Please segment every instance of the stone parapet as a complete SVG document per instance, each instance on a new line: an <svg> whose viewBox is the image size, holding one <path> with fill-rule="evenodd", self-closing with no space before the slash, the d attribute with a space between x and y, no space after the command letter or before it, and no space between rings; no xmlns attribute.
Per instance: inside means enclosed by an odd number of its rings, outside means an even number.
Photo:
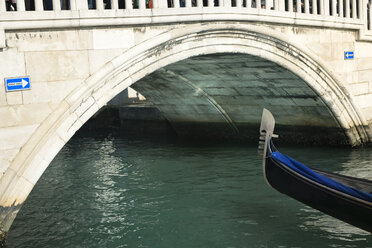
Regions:
<svg viewBox="0 0 372 248"><path fill-rule="evenodd" d="M146 6L145 0L139 0L139 6L133 5L132 1L126 1L125 8L116 1L111 5L104 5L103 0L97 0L96 6L88 7L86 1L70 1L69 7L61 8L60 1L53 1L54 9L46 10L42 0L35 0L35 12L19 4L18 11L6 11L4 6L0 4L0 29L11 30L88 27L95 26L149 25L169 23L211 21L258 21L267 23L288 24L300 26L323 27L358 30L360 34L360 39L372 40L371 9L366 0L351 0L349 6L341 4L341 0L319 1L304 0L302 5L297 5L297 1L287 0L259 1L261 2L249 1L243 4L242 0L236 1L227 0L213 1L200 1L192 2L188 0L183 1L186 6L177 1L171 6L164 0L154 1L152 6Z"/></svg>

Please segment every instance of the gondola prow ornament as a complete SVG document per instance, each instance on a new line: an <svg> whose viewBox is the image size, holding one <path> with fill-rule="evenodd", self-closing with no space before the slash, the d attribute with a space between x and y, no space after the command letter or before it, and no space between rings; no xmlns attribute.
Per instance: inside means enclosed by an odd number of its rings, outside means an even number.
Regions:
<svg viewBox="0 0 372 248"><path fill-rule="evenodd" d="M275 120L271 112L266 109L263 109L262 118L261 120L260 131L259 145L258 149L259 155L263 156L266 154L267 144L271 139L272 138L278 138L278 135L274 134L275 122Z"/></svg>

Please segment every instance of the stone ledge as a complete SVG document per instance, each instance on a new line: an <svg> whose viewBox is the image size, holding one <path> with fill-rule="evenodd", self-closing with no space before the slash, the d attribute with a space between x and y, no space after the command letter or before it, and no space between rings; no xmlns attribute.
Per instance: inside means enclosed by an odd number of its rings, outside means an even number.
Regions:
<svg viewBox="0 0 372 248"><path fill-rule="evenodd" d="M111 10L97 10L73 11L56 13L48 11L42 12L36 12L30 11L19 13L16 16L8 13L6 13L0 17L0 27L7 30L33 29L54 28L59 28L111 26L134 25L138 24L142 25L165 24L172 23L204 21L253 21L315 27L322 27L358 30L362 32L364 29L364 23L362 19L343 18L328 16L303 14L255 9L231 8L194 8L191 14L187 7L178 9L169 8L167 9L154 9L113 11Z"/></svg>

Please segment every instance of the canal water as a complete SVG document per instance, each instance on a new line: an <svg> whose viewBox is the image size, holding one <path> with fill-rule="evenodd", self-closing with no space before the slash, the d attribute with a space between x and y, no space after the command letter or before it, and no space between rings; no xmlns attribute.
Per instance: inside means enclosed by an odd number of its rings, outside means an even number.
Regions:
<svg viewBox="0 0 372 248"><path fill-rule="evenodd" d="M87 134L81 133L73 138L56 157L37 184L19 213L9 233L7 247L30 247L34 248L79 247L96 248L133 247L165 248L274 247L372 247L372 238L370 234L350 226L303 205L275 191L265 184L262 174L261 161L257 156L256 147L222 144L205 144L183 143L174 139L159 139L129 138L108 132L96 134ZM372 149L367 149L281 147L281 151L309 165L349 175L372 179Z"/></svg>

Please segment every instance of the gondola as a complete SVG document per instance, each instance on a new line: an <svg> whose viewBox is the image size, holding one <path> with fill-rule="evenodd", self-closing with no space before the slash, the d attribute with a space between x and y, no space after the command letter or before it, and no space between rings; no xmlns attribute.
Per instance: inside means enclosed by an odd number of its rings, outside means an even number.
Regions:
<svg viewBox="0 0 372 248"><path fill-rule="evenodd" d="M273 188L280 192L324 213L364 230L372 233L372 181L338 174L308 167L297 161L279 152L274 145L272 139L279 137L274 134L275 120L271 113L265 109L263 111L260 129L260 134L259 149L263 158L263 172L266 182Z"/></svg>

